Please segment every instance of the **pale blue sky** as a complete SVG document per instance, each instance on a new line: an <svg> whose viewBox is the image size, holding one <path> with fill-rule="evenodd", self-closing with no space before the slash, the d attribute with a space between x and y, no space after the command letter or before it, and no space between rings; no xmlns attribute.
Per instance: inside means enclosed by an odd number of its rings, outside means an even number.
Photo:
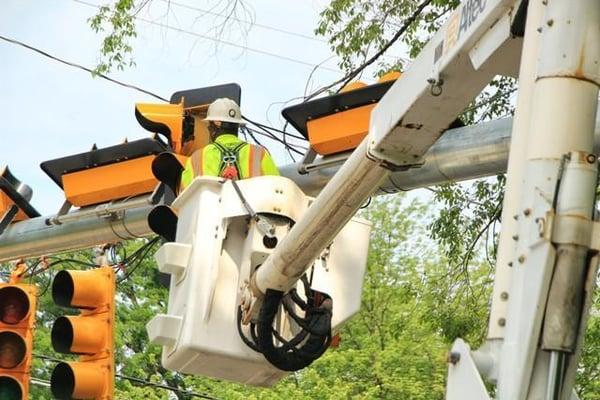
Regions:
<svg viewBox="0 0 600 400"><path fill-rule="evenodd" d="M1 164L7 164L18 178L32 186L34 190L33 204L45 215L57 211L62 202L62 193L39 168L39 162L88 150L94 142L103 147L120 143L124 137L139 138L149 135L136 122L133 111L135 102L155 101L151 97L110 83L82 71L65 66L20 47L0 41L0 108L3 118L2 131ZM258 120L281 127L280 103L271 107L268 117L266 111L270 104L302 95L312 67L298 63L225 45L220 46L215 57L215 42L159 26L165 24L203 34L220 19L213 16L201 16L198 11L173 5L167 19L163 0L154 0L151 7L140 14L143 19L157 23L138 22L139 37L134 41L136 66L123 72L111 73L113 77L144 88L168 98L174 91L231 82L238 82L242 88L242 107L244 113ZM85 20L95 13L94 8L72 0L4 0L0 9L0 34L22 41L65 59L88 66L94 66L98 59L99 36L92 32ZM245 40L235 30L227 39L254 49L275 54L310 64L318 64L332 55L327 44L320 38L313 40L254 25ZM314 37L313 32L324 1L296 0L251 0L257 23ZM318 87L342 76L336 69L336 60L332 57L313 77L313 87ZM207 9L217 1L180 0L179 3ZM291 162L284 152L271 145L278 164ZM99 5L99 0L85 0Z"/></svg>

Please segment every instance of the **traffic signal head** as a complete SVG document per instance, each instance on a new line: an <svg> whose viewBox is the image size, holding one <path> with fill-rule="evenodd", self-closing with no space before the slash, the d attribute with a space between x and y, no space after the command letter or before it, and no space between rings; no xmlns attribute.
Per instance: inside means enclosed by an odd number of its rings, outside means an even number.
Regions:
<svg viewBox="0 0 600 400"><path fill-rule="evenodd" d="M183 101L179 103L171 104L137 103L135 109L136 118L142 127L147 130L165 136L174 153L181 153L182 148L184 143L192 139L194 135L194 120L191 116L185 115Z"/></svg>
<svg viewBox="0 0 600 400"><path fill-rule="evenodd" d="M0 399L13 399L18 400L28 398L29 372L31 361L32 340L35 317L36 293L35 286L20 284L1 284L0 289Z"/></svg>
<svg viewBox="0 0 600 400"><path fill-rule="evenodd" d="M112 399L114 369L113 348L114 294L115 278L114 271L110 266L86 271L60 271L53 280L52 295L55 303L61 306L82 309L80 316L60 316L54 323L51 334L52 345L57 352L80 355L80 362L66 362L57 364L51 376L51 391L57 399L89 399Z"/></svg>

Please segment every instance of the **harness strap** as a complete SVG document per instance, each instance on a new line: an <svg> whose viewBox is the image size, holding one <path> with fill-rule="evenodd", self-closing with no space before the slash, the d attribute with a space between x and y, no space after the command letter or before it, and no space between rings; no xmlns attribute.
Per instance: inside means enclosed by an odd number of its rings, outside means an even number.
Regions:
<svg viewBox="0 0 600 400"><path fill-rule="evenodd" d="M235 157L234 165L238 172L241 178L241 170L238 162L239 156L239 152L247 143L243 142L239 144L233 149L228 149L222 145L216 142L211 143L220 151L221 155L221 162L219 168L219 174L220 176L224 169L228 164L224 159L226 157Z"/></svg>

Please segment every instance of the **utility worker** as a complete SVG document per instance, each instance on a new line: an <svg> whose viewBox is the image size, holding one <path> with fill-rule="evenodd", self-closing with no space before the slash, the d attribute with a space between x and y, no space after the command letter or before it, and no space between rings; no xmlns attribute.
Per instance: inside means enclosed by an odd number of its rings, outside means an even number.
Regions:
<svg viewBox="0 0 600 400"><path fill-rule="evenodd" d="M278 170L267 150L260 146L247 143L238 137L239 126L245 124L242 118L239 105L234 101L228 98L221 98L216 100L209 106L205 120L208 121L208 129L211 143L200 150L196 150L188 160L181 176L180 191L188 187L196 176L209 176L222 177L226 179L243 179L266 175L280 175Z"/></svg>
<svg viewBox="0 0 600 400"><path fill-rule="evenodd" d="M208 124L209 139L210 143L194 152L188 159L184 169L172 153L163 153L155 158L152 166L153 172L157 179L167 185L175 193L179 193L192 183L193 179L198 176L211 176L234 180L266 175L279 175L279 172L267 150L260 146L247 143L238 137L239 126L244 124L239 106L236 102L228 98L221 98L216 100L209 106L205 120ZM160 235L168 241L175 241L176 229L178 217L169 206L163 205L153 208L148 217L148 222L152 230Z"/></svg>

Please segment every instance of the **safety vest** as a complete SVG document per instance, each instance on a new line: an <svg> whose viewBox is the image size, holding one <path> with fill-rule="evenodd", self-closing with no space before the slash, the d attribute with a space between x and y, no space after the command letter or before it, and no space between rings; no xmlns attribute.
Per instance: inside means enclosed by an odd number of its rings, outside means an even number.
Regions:
<svg viewBox="0 0 600 400"><path fill-rule="evenodd" d="M244 142L235 135L228 134L224 134L217 137L214 143L209 144L203 148L194 152L191 157L187 160L186 165L181 177L180 191L184 189L198 176L221 176L227 166L234 162L237 173L237 179L244 179L258 176L269 175L279 175L279 172L268 152L262 147Z"/></svg>

